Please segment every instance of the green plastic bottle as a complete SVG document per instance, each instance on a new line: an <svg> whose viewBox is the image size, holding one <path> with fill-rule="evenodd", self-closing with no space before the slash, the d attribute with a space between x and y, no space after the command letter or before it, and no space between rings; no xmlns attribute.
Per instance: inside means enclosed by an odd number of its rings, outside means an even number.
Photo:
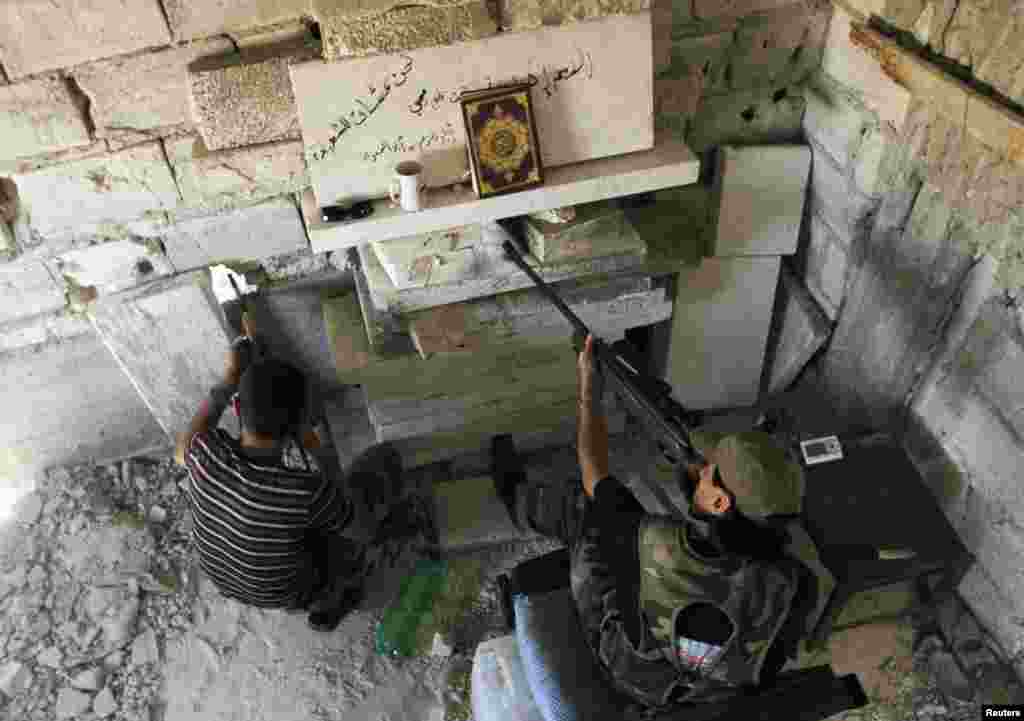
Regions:
<svg viewBox="0 0 1024 721"><path fill-rule="evenodd" d="M409 657L415 655L417 650L417 632L424 618L432 609L445 584L448 570L446 562L422 559L417 562L414 572L404 579L397 599L387 610L376 631L376 640L377 652L382 655L403 656Z"/></svg>

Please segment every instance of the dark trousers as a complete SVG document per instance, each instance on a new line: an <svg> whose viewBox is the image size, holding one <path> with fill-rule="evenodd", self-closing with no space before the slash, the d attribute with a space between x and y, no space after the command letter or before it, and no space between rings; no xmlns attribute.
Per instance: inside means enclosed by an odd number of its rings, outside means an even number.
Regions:
<svg viewBox="0 0 1024 721"><path fill-rule="evenodd" d="M608 540L603 544L607 560L612 564L637 563L622 535L637 528L638 521L646 512L634 495L616 479L604 479L597 484L597 501L587 499L579 479L567 481L529 481L521 471L515 477L518 481L511 510L514 522L521 528L528 528L542 535L558 540L572 549L586 532ZM813 575L803 573L793 609L775 641L770 648L761 672L761 686L771 685L785 664L787 657L795 658L807 601L813 601ZM684 630L688 637L713 643L716 639L702 637L708 625L698 623ZM627 624L627 632L635 643L640 639L640 630ZM640 569L624 569L620 572L627 577L635 577ZM610 484L602 489L602 483Z"/></svg>

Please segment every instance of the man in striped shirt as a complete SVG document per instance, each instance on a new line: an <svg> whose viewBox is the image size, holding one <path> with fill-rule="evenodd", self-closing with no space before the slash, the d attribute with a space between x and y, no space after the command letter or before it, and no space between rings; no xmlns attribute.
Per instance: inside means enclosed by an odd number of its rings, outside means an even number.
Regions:
<svg viewBox="0 0 1024 721"><path fill-rule="evenodd" d="M347 479L348 493L341 486L342 473L334 447L324 444L328 435L322 425L299 438L305 417L306 384L302 373L288 364L266 359L252 361L253 345L245 335L231 345L224 382L214 388L192 421L189 430L179 436L175 460L188 469L191 481L188 495L193 515L193 540L203 570L224 595L258 607L309 610L309 624L317 630L333 630L362 597L362 584L367 571L365 550L378 529L373 504L393 502L400 489L402 468L400 454L389 444L377 444L354 461ZM216 426L222 414L236 392L242 431L237 440Z"/></svg>

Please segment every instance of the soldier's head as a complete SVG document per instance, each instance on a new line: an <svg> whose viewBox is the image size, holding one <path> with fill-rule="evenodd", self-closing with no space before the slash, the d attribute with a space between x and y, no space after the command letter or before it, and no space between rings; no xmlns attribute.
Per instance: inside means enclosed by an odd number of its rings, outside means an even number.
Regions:
<svg viewBox="0 0 1024 721"><path fill-rule="evenodd" d="M695 510L706 515L717 516L723 516L735 508L735 498L731 491L727 488L715 463L708 463L701 467L691 466L688 470L693 484L692 501Z"/></svg>

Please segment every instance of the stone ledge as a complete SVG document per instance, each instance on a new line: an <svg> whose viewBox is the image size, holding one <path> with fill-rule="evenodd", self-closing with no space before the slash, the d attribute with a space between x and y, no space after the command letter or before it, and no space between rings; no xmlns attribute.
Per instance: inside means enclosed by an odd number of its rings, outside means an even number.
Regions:
<svg viewBox="0 0 1024 721"><path fill-rule="evenodd" d="M330 224L318 223L315 218L306 218L314 251L338 250L372 242L378 242L461 226L490 222L534 212L690 184L698 179L700 162L683 142L659 136L653 150L583 162L547 170L544 186L479 200L469 187L457 186L429 190L425 209L409 214L385 200L374 201L374 213L369 218L348 223ZM310 199L302 203L306 212L313 211Z"/></svg>

